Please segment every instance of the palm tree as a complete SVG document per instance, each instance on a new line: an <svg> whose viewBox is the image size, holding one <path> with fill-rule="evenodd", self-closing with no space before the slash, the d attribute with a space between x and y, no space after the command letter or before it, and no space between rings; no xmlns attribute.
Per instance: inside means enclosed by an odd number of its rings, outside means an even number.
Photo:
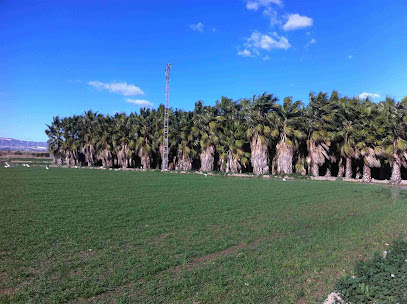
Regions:
<svg viewBox="0 0 407 304"><path fill-rule="evenodd" d="M277 140L275 160L272 165L276 164L276 174L291 174L293 171L293 159L295 151L299 148L300 142L304 137L303 126L303 115L304 111L302 102L300 101L293 102L291 97L286 97L283 101L283 105L275 104L272 106L274 111L269 114L269 118L271 122L272 128L271 136Z"/></svg>
<svg viewBox="0 0 407 304"><path fill-rule="evenodd" d="M135 117L132 113L128 118L124 113L120 114L116 113L113 119L113 126L112 141L114 154L116 155L117 161L117 165L123 168L130 167L131 165L132 150L135 145L135 141L137 137L136 132L132 132L133 126L135 122Z"/></svg>
<svg viewBox="0 0 407 304"><path fill-rule="evenodd" d="M144 169L150 169L151 161L151 157L153 150L152 142L154 144L154 135L152 132L152 120L151 109L140 108L140 113L137 117L137 122L135 128L138 137L135 146L137 153L141 160L141 164Z"/></svg>
<svg viewBox="0 0 407 304"><path fill-rule="evenodd" d="M61 146L65 159L65 164L69 166L79 165L78 151L79 149L78 130L79 132L78 123L79 117L75 115L72 117L66 117L61 120L61 125L62 133L64 140Z"/></svg>
<svg viewBox="0 0 407 304"><path fill-rule="evenodd" d="M239 101L233 101L227 97L222 97L220 102L217 102L216 106L218 115L216 119L219 123L221 136L217 148L220 160L220 170L227 173L229 172L234 173L241 172L242 168L247 166L249 162L250 153L245 151L244 147L246 143L246 127L241 116L242 115L241 111L242 107Z"/></svg>
<svg viewBox="0 0 407 304"><path fill-rule="evenodd" d="M269 148L271 141L271 129L269 125L268 116L272 108L279 99L270 94L263 93L261 96L253 96L253 103L248 106L245 110L247 113L245 116L247 126L248 124L247 135L250 142L251 154L251 162L253 169L253 173L257 175L269 173Z"/></svg>
<svg viewBox="0 0 407 304"><path fill-rule="evenodd" d="M377 158L382 155L383 151L381 144L381 137L384 133L384 129L377 118L378 116L378 107L369 100L367 99L361 102L360 115L358 119L355 123L355 132L352 134L351 139L355 143L355 157L363 159L363 182L371 182L371 167L380 167L381 165L380 160Z"/></svg>
<svg viewBox="0 0 407 304"><path fill-rule="evenodd" d="M173 118L171 126L172 126L171 131L172 135L171 146L175 149L176 153L176 159L175 170L191 170L193 158L197 155L197 149L198 144L196 139L197 135L197 130L193 128L192 112L187 112L180 110L176 110Z"/></svg>
<svg viewBox="0 0 407 304"><path fill-rule="evenodd" d="M195 105L193 116L194 126L193 124L194 134L197 134L197 140L199 144L199 150L200 170L206 172L214 171L215 149L219 142L219 136L220 126L219 122L216 118L215 113L216 110L215 107L207 106L203 106L202 101L198 101Z"/></svg>
<svg viewBox="0 0 407 304"><path fill-rule="evenodd" d="M383 137L383 148L392 168L392 172L390 180L393 183L399 183L401 180L401 167L406 166L407 154L406 152L407 148L407 138L406 134L407 122L407 100L397 103L391 98L387 97L386 100L379 104L379 110L378 123L385 128L385 133Z"/></svg>
<svg viewBox="0 0 407 304"><path fill-rule="evenodd" d="M317 95L310 93L310 101L307 107L307 124L308 138L307 143L308 155L307 160L313 176L319 176L319 167L327 161L327 172L326 176L330 176L330 148L331 142L334 138L334 131L336 128L334 119L335 103L327 98L327 93L321 92Z"/></svg>
<svg viewBox="0 0 407 304"><path fill-rule="evenodd" d="M272 158L271 167L273 173L286 174L293 173L294 158L296 162L296 172L304 173L306 164L313 175L319 175L320 167L326 168L326 177L331 175L331 166L339 159L339 169L338 176L352 177L352 161L356 166L356 177L360 175L359 164L363 159L363 180L367 182L371 181L371 168L380 166L384 163L389 163L392 168L391 182L396 183L401 182L401 168L407 165L407 97L398 103L389 98L377 105L366 99L340 97L334 90L328 100L327 93L310 94L310 103L305 110L300 101L295 102L287 96L280 106L273 95L265 93L252 99L243 99L236 101L223 97L213 106L203 106L202 101L196 102L194 111L175 110L170 116L170 167L184 170L190 169L200 161L202 171L214 171L215 159L219 159L220 170L227 172L240 172L245 167L249 171L252 166L254 174L264 174L269 172L269 158ZM55 164L78 165L85 163L90 166L101 162L104 167L132 167L140 157L142 168L149 169L152 165L159 167L162 156L163 113L164 107L160 106L157 110L141 109L139 114L117 114L113 117L101 115L91 111L61 119L57 115L45 131L48 137L49 151L53 155Z"/></svg>
<svg viewBox="0 0 407 304"><path fill-rule="evenodd" d="M92 166L95 162L96 144L97 134L98 130L97 129L99 125L98 122L98 116L97 112L93 112L91 111L84 112L83 116L79 120L79 133L78 135L80 143L81 151L85 157L85 161L88 166Z"/></svg>
<svg viewBox="0 0 407 304"><path fill-rule="evenodd" d="M113 166L112 147L112 121L111 117L107 115L108 116L98 116L98 124L99 124L97 137L96 138L96 156L98 160L102 162L102 166L107 168Z"/></svg>
<svg viewBox="0 0 407 304"><path fill-rule="evenodd" d="M153 134L153 141L152 145L154 154L153 156L153 160L155 168L159 169L161 167L163 155L163 128L164 112L165 108L162 104L158 106L157 110L152 110L151 114L152 120L152 127L151 131ZM169 116L171 122L173 118L171 108L170 110L170 114Z"/></svg>
<svg viewBox="0 0 407 304"><path fill-rule="evenodd" d="M352 178L352 158L355 157L355 142L352 141L355 130L355 124L358 119L360 111L360 100L357 98L348 99L350 98L341 98L338 102L339 107L336 113L335 121L342 122L336 133L340 154L340 159L338 176L342 177L345 172L345 178ZM341 159L345 159L345 166L342 165L343 160Z"/></svg>
<svg viewBox="0 0 407 304"><path fill-rule="evenodd" d="M52 121L51 125L47 125L48 129L45 132L48 137L49 137L48 144L48 149L50 153L53 157L53 163L56 165L61 165L63 164L63 160L62 147L64 140L62 135L61 126L61 121L59 117L55 116Z"/></svg>

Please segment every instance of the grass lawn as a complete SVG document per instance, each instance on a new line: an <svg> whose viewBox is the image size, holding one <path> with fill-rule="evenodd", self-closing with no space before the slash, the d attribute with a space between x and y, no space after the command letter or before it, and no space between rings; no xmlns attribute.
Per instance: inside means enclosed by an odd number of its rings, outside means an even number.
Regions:
<svg viewBox="0 0 407 304"><path fill-rule="evenodd" d="M339 276L349 273L358 259L370 257L375 250L382 250L400 235L406 235L407 191L376 185L318 181L245 178L152 172L131 172L96 170L28 168L22 167L5 169L0 167L0 302L41 303L79 302L150 303L317 303L330 292Z"/></svg>

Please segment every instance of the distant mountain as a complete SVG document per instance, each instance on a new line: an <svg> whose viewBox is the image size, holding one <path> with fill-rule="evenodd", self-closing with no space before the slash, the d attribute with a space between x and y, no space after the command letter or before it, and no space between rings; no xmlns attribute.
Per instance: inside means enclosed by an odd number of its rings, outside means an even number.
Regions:
<svg viewBox="0 0 407 304"><path fill-rule="evenodd" d="M18 140L10 138L1 138L0 136L0 150L9 150L30 151L34 151L43 152L47 151L49 145L45 142L38 142L26 141Z"/></svg>

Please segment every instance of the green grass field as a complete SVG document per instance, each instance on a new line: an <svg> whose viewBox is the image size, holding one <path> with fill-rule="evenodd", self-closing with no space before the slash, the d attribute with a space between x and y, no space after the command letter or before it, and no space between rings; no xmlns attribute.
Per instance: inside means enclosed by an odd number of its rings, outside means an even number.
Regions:
<svg viewBox="0 0 407 304"><path fill-rule="evenodd" d="M303 180L284 181L280 179L242 178L149 172L130 172L98 170L27 168L22 167L5 169L0 169L0 302L39 303L81 302L114 303L317 303L329 293L338 277L351 271L356 260L370 257L375 250L382 250L397 237L406 234L407 194L404 190L375 185Z"/></svg>

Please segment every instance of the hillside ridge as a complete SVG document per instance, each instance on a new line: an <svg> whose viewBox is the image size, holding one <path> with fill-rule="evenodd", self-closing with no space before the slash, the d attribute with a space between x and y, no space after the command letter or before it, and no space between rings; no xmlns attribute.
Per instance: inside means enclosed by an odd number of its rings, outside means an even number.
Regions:
<svg viewBox="0 0 407 304"><path fill-rule="evenodd" d="M48 144L49 143L45 142L25 141L6 137L0 137L0 150L8 150L15 151L13 150L28 151L47 151L48 149Z"/></svg>

